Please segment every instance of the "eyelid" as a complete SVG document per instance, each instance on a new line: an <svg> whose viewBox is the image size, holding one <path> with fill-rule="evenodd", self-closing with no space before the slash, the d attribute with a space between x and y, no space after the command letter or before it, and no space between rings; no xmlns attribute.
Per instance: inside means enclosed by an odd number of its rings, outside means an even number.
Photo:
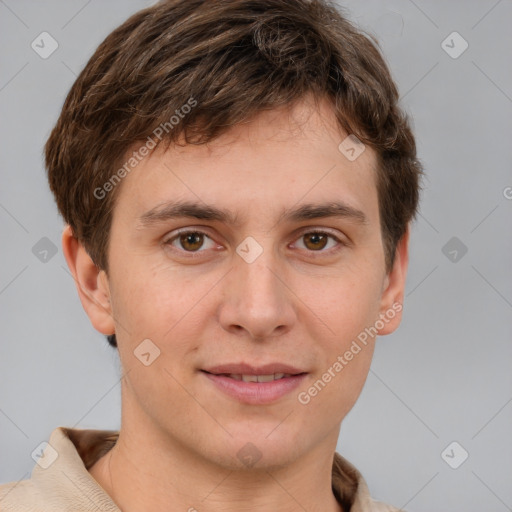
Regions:
<svg viewBox="0 0 512 512"><path fill-rule="evenodd" d="M299 237L305 235L303 234L316 233L326 234L330 236L331 236L341 242L343 242L339 235L335 233L332 229L324 227L309 226L305 226L307 227L302 228L298 231L298 235L294 235L294 236Z"/></svg>
<svg viewBox="0 0 512 512"><path fill-rule="evenodd" d="M183 234L194 233L199 233L212 238L208 232L204 227L198 228L193 227L195 226L187 226L182 228L178 228L174 230L169 233L164 237L163 242L166 243L173 240L179 236Z"/></svg>

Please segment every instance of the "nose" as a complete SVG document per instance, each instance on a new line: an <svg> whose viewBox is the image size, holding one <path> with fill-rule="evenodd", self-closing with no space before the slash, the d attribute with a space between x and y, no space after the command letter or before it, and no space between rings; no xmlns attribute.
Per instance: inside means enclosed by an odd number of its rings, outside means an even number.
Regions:
<svg viewBox="0 0 512 512"><path fill-rule="evenodd" d="M263 341L272 337L284 334L290 330L296 320L296 312L293 302L294 296L286 282L286 276L273 255L271 250L264 250L262 254L250 264L237 255L234 261L234 266L225 279L219 314L219 320L223 328L232 334L243 335L247 336L254 340Z"/></svg>

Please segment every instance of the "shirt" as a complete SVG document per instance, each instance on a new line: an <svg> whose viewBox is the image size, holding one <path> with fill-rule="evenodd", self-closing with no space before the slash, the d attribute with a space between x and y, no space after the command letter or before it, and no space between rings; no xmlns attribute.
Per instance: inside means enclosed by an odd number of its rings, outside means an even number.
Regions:
<svg viewBox="0 0 512 512"><path fill-rule="evenodd" d="M102 512L121 512L112 499L88 471L96 461L109 451L116 443L120 431L110 430L98 430L58 427L52 431L48 444L43 445L35 455L38 459L29 479L12 482L0 485L0 511L5 512L75 512L79 511ZM359 471L341 455L335 451L332 470L332 488L337 501L349 512L400 512L399 509L374 500L370 496L367 485Z"/></svg>

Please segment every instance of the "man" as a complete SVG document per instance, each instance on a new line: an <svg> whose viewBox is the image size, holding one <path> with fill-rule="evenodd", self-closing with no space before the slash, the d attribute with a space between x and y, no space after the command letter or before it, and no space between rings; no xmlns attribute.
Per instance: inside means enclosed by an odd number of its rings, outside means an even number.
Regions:
<svg viewBox="0 0 512 512"><path fill-rule="evenodd" d="M118 350L123 370L121 427L119 432L56 428L30 480L0 486L1 510L69 510L298 511L377 511L398 509L372 500L362 474L335 450L342 420L356 402L369 372L376 336L392 333L400 323L408 261L409 228L417 210L422 170L407 119L397 106L397 89L376 46L324 0L246 0L228 1L168 0L135 14L103 41L74 84L45 148L49 182L66 224L62 238L63 250L84 308L93 325Z"/></svg>

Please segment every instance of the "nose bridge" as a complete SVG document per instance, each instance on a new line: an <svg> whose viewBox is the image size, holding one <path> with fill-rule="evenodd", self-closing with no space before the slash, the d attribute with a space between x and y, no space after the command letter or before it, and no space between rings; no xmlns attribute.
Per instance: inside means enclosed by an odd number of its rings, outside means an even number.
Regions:
<svg viewBox="0 0 512 512"><path fill-rule="evenodd" d="M236 256L233 269L230 273L228 287L220 317L223 328L231 330L241 328L248 332L255 338L264 338L283 332L291 326L295 315L289 292L283 282L284 280L280 275L280 264L272 248L267 244L264 249L260 244L261 250L255 259L246 258L244 254ZM238 251L248 248L243 243L239 246ZM249 242L249 251L255 251L255 246L251 247Z"/></svg>
<svg viewBox="0 0 512 512"><path fill-rule="evenodd" d="M256 307L260 307L266 305L271 306L279 303L278 297L283 293L282 284L278 278L279 273L276 269L275 259L270 256L263 258L263 254L259 260L249 264L243 261L238 262L238 278L243 285L242 290L242 298L246 298L247 302L251 303Z"/></svg>

